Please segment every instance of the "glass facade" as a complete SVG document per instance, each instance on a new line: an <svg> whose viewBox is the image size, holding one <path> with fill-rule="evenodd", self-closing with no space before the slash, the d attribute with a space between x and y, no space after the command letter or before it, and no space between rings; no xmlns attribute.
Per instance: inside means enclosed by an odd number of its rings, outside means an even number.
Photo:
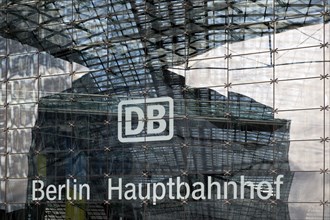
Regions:
<svg viewBox="0 0 330 220"><path fill-rule="evenodd" d="M329 103L330 99L329 0L304 1L300 0L244 0L236 1L214 0L183 0L167 1L157 0L27 1L0 0L0 83L1 87L0 124L0 219L69 219L73 220L96 219L262 219L322 220L330 218L330 141ZM215 187L199 190L199 195L205 193L208 198L188 196L173 199L170 192L153 204L154 197L143 199L133 199L132 194L139 193L137 188L129 193L131 199L120 199L119 190L113 190L113 198L109 199L109 178L114 186L142 184L141 194L148 195L148 184L166 183L171 178L179 178L189 186L199 183L207 183L210 178L222 185L234 182L242 192L235 198L235 192L229 189L229 196L222 190L219 195ZM42 198L40 189L37 194L35 182L58 186L68 184L68 190ZM89 191L76 192L73 184L89 185ZM174 188L172 195L187 194L187 188ZM283 175L281 188L275 188L278 175ZM242 177L256 186L242 185Z"/></svg>

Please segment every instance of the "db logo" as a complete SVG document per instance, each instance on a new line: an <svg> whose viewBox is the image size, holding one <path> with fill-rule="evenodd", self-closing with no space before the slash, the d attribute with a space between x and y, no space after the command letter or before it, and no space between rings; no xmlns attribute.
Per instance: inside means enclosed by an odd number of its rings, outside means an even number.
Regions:
<svg viewBox="0 0 330 220"><path fill-rule="evenodd" d="M133 100L129 100L121 101L118 106L118 138L120 142L126 143L131 142L158 141L162 141L169 140L173 137L174 121L173 117L174 113L173 106L173 99L169 97L163 97L159 98L154 98Z"/></svg>

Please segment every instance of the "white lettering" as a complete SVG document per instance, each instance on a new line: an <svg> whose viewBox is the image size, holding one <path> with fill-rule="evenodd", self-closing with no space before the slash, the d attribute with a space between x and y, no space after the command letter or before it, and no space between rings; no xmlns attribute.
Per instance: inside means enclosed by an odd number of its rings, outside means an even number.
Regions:
<svg viewBox="0 0 330 220"><path fill-rule="evenodd" d="M188 198L190 193L190 189L189 185L185 182L181 182L180 179L180 177L177 177L177 199L186 199ZM184 188L182 191L186 192L185 193L185 195L183 196L181 195L181 187L185 187Z"/></svg>
<svg viewBox="0 0 330 220"><path fill-rule="evenodd" d="M126 190L124 194L124 198L127 200L136 200L137 198L135 194L136 190L135 184L131 183L127 183L125 186L125 188L132 188L127 190Z"/></svg>
<svg viewBox="0 0 330 220"><path fill-rule="evenodd" d="M221 199L221 187L219 182L212 182L212 177L210 176L208 176L208 199L212 199L212 186L216 186L217 198L217 199Z"/></svg>
<svg viewBox="0 0 330 220"><path fill-rule="evenodd" d="M237 199L237 183L233 181L228 181L230 182L225 182L224 185L224 199L228 199L228 187L230 184L233 188L233 199Z"/></svg>
<svg viewBox="0 0 330 220"><path fill-rule="evenodd" d="M44 182L40 180L33 180L32 183L32 198L33 202L35 200L42 200L44 198L44 194L45 194L43 190L44 184ZM36 193L37 191L40 192L41 195L38 197L36 197ZM40 184L40 187L38 188L36 188L36 184Z"/></svg>
<svg viewBox="0 0 330 220"><path fill-rule="evenodd" d="M166 191L165 185L163 183L159 182L160 183L154 183L153 186L153 205L156 205L156 201L159 200L163 199L165 197ZM157 188L159 187L161 188L160 192L161 190L160 197L157 193Z"/></svg>
<svg viewBox="0 0 330 220"><path fill-rule="evenodd" d="M148 117L147 125L147 134L158 134L163 132L166 128L166 121L163 119L161 119L165 116L166 112L164 106L158 105L151 105L147 106L147 119ZM158 128L156 128L154 127L155 123L157 123L159 124ZM156 115L154 115L155 110L156 111L159 113Z"/></svg>
<svg viewBox="0 0 330 220"><path fill-rule="evenodd" d="M275 182L276 188L276 199L280 199L280 185L283 184L283 180L282 182L281 179L282 177L283 179L284 175L278 175Z"/></svg>
<svg viewBox="0 0 330 220"><path fill-rule="evenodd" d="M270 198L272 194L272 188L271 183L266 181L264 181L260 182L257 186L257 193L259 198L265 200ZM268 189L262 190L262 186L265 185L267 185ZM263 196L262 192L268 194L265 196Z"/></svg>
<svg viewBox="0 0 330 220"><path fill-rule="evenodd" d="M201 200L205 200L205 192L204 194L205 189L204 184L201 182L195 182L193 185L193 187L199 186L199 188L193 190L192 194L192 198L196 200L203 199Z"/></svg>
<svg viewBox="0 0 330 220"><path fill-rule="evenodd" d="M242 200L243 199L245 198L245 186L250 186L250 199L254 199L254 185L253 183L249 181L245 182L244 176L241 176L241 190L240 195Z"/></svg>
<svg viewBox="0 0 330 220"><path fill-rule="evenodd" d="M52 196L50 195L53 194L57 194L57 190L55 185L49 185L46 189L46 198L51 201L56 199L56 195Z"/></svg>
<svg viewBox="0 0 330 220"><path fill-rule="evenodd" d="M112 184L112 180L110 177L108 180L108 199L111 200L112 198L112 192L113 190L117 190L118 192L118 199L121 200L122 198L122 178L119 178L118 181L118 185L117 187L113 187Z"/></svg>
<svg viewBox="0 0 330 220"><path fill-rule="evenodd" d="M143 130L144 124L143 120L144 116L144 114L141 108L137 107L126 107L125 112L126 112L125 117L126 122L125 123L125 134L128 135L135 135L141 133ZM137 114L138 119L137 124L137 126L134 130L132 127L133 123L132 118L133 111L134 112Z"/></svg>

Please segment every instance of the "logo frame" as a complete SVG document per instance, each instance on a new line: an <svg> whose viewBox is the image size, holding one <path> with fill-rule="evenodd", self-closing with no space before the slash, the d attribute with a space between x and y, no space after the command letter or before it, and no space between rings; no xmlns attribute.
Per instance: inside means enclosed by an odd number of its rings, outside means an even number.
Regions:
<svg viewBox="0 0 330 220"><path fill-rule="evenodd" d="M172 98L170 97L161 97L157 98L153 98L125 100L121 101L118 105L118 140L123 143L142 142L161 141L165 141L170 140L173 138L174 134L174 102ZM169 110L168 115L168 128L169 132L168 135L153 136L133 137L123 137L123 123L126 121L121 119L123 119L123 112L124 106L129 105L134 105L143 104L147 105L153 103L161 103L163 102L167 102Z"/></svg>

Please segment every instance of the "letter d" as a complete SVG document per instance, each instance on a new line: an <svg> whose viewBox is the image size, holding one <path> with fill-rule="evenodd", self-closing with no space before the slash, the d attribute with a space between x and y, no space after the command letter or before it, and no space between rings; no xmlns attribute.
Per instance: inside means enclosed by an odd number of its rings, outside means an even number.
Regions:
<svg viewBox="0 0 330 220"><path fill-rule="evenodd" d="M138 134L142 132L144 126L144 122L141 120L144 118L144 114L141 108L137 107L127 107L125 110L125 121L126 119L125 126L125 134L128 135L134 135ZM134 129L132 129L132 115L134 111L137 114L138 118L138 124L136 128Z"/></svg>

